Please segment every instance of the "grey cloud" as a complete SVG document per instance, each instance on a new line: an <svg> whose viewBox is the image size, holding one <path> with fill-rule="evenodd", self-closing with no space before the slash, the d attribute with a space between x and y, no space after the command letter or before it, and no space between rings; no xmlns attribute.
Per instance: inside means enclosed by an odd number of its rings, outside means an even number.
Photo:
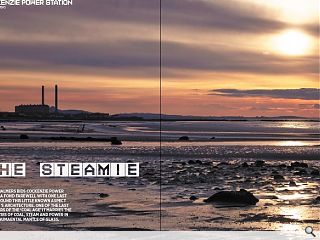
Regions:
<svg viewBox="0 0 320 240"><path fill-rule="evenodd" d="M304 57L300 57L288 59L283 57L270 54L266 55L255 52L241 51L237 49L227 48L215 47L216 50L210 50L202 46L198 45L184 44L166 41L162 42L162 63L164 68L173 69L173 68L182 69L187 69L213 71L244 72L275 74L288 74L311 73L318 74L318 56Z"/></svg>
<svg viewBox="0 0 320 240"><path fill-rule="evenodd" d="M108 0L104 1L96 0L76 0L73 7L11 7L1 12L0 21L0 69L6 69L56 72L63 68L68 68L73 72L83 69L100 72L107 71L112 76L139 77L158 77L159 59L159 42L150 40L159 37L159 22L160 4L159 0Z"/></svg>
<svg viewBox="0 0 320 240"><path fill-rule="evenodd" d="M65 8L29 7L9 8L0 19L0 25L25 31L37 29L39 31L44 31L43 27L54 25L55 21L49 16L59 16L59 18L64 19L66 24L72 24L82 20L89 21L91 20L103 22L108 22L112 21L123 22L134 24L138 23L146 25L153 25L154 29L159 29L160 18L160 0L107 0L103 1L99 0L77 0L72 7ZM164 34L166 29L172 26L181 26L193 29L218 30L239 32L260 33L272 32L295 26L274 19L272 14L261 7L249 3L232 0L223 1L185 0L161 0L162 6L162 18ZM318 23L313 24L296 26L304 29L314 35L318 37ZM9 15L14 13L14 18Z"/></svg>
<svg viewBox="0 0 320 240"><path fill-rule="evenodd" d="M319 89L315 88L302 88L298 89L256 89L250 90L228 89L217 89L211 90L210 96L211 95L218 95L234 97L268 97L275 98L290 99L313 100L319 100L320 98Z"/></svg>
<svg viewBox="0 0 320 240"><path fill-rule="evenodd" d="M312 35L316 37L319 37L320 29L320 28L319 24L307 24L300 26L307 32Z"/></svg>
<svg viewBox="0 0 320 240"><path fill-rule="evenodd" d="M18 43L0 42L0 50L2 58L0 60L1 68L7 68L13 65L16 68L29 66L34 68L33 62L38 62L44 65L50 65L52 68L65 66L88 67L115 70L128 70L135 71L140 69L142 75L158 76L158 71L154 70L159 68L160 60L160 54L159 43L155 40L124 40L118 41L111 41L104 43L89 44L85 43ZM243 52L232 49L209 50L202 46L196 45L176 43L167 41L162 43L162 62L164 77L171 76L184 69L192 70L211 71L245 72L269 74L287 74L318 73L317 56L293 58L290 60L286 60L280 56L268 55L252 52Z"/></svg>
<svg viewBox="0 0 320 240"><path fill-rule="evenodd" d="M19 36L23 41L0 40L0 68L29 68L38 71L44 64L52 67L71 66L105 69L121 70L119 74L131 75L130 71L139 69L142 75L156 76L155 68L159 68L159 43L157 39L159 32L159 20L160 0L108 0L104 1L94 0L77 0L72 8L8 8L0 17L0 31L8 31L13 35ZM283 57L244 51L231 47L224 49L219 46L213 46L214 50L210 50L205 46L163 41L162 62L165 76L178 76L185 69L209 71L247 72L269 74L318 74L318 56L293 58L288 59ZM250 9L245 3L231 6L222 1L210 2L199 0L162 0L163 26L164 36L166 28L173 26L189 26L191 33L194 28L207 28L214 33L215 29L259 33L269 31L274 31L286 27L284 23L266 18L261 9ZM116 22L128 23L133 29L138 31L142 25L147 25L150 32L154 39L144 39L143 35L138 39L121 30L121 40L112 39L113 32L96 32L103 31L103 24L117 28ZM41 41L37 38L29 40L37 34L43 34L53 41ZM107 34L110 38L98 41L100 34ZM91 29L84 28L81 23L90 22ZM90 41L77 41L85 34ZM310 31L316 31L317 27L309 25ZM64 37L64 41L58 40Z"/></svg>
<svg viewBox="0 0 320 240"><path fill-rule="evenodd" d="M93 21L92 29L94 29L96 24L112 22L125 22L133 25L136 23L142 23L146 25L152 25L157 29L159 29L160 4L159 0L107 0L103 1L99 0L77 0L72 7L34 7L9 7L0 17L0 28L7 28L18 31L27 32L32 31L37 32L48 31L52 28L57 31L67 26L75 26L80 22L89 22ZM61 21L65 21L63 25L61 25Z"/></svg>
<svg viewBox="0 0 320 240"><path fill-rule="evenodd" d="M299 104L300 109L304 109L311 110L318 109L319 111L320 107L320 104Z"/></svg>
<svg viewBox="0 0 320 240"><path fill-rule="evenodd" d="M100 43L95 45L82 43L43 43L39 44L27 43L0 43L0 51L2 57L0 61L2 67L8 67L11 63L16 61L19 64L14 67L24 66L28 66L29 63L37 62L55 67L67 66L90 67L117 69L130 69L145 68L145 71L151 71L149 74L158 75L158 71L148 70L148 68L158 67L160 63L159 56L159 45L157 42L147 41L120 41L116 42L110 42L107 44Z"/></svg>
<svg viewBox="0 0 320 240"><path fill-rule="evenodd" d="M74 6L67 8L50 8L44 7L40 9L38 7L10 8L0 17L0 28L6 28L13 29L24 32L32 31L36 32L47 31L52 28L59 31L61 19L65 21L64 28L67 25L75 25L80 21L89 21L93 20L97 23L104 23L113 21L124 22L134 25L135 24L151 25L155 30L159 31L160 15L160 0L108 0L104 1L96 0L79 0L74 2ZM215 31L219 30L226 31L257 33L275 32L293 26L278 20L274 20L271 13L262 8L252 4L232 0L224 1L184 0L161 0L162 4L162 13L163 33L166 34L166 29L175 26L189 27L191 31L197 28L206 31ZM297 26L317 36L319 32L318 24L301 25ZM55 18L59 15L59 19Z"/></svg>
<svg viewBox="0 0 320 240"><path fill-rule="evenodd" d="M228 1L211 1L211 2L200 0L186 0L182 1L178 0L162 0L164 29L172 25L187 26L191 28L209 29L213 31L218 30L251 33L265 33L279 31L289 27L294 27L294 25L290 24L274 19L272 13L268 12L264 9L255 5L248 3L230 0ZM318 37L318 24L316 23L312 25L302 25L296 26L306 30L312 34Z"/></svg>

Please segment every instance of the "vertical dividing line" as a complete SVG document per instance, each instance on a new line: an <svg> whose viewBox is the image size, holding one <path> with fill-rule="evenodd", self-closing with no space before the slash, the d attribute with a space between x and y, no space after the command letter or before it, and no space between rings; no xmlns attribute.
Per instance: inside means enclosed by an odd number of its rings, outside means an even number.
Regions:
<svg viewBox="0 0 320 240"><path fill-rule="evenodd" d="M160 146L159 151L160 151L159 154L160 160L159 158L160 164L160 177L159 181L160 189L160 232L162 229L162 0L159 0L160 7L159 12L159 23L160 23L159 27L160 33L160 39L159 46L160 56L159 54L160 60L159 75L160 79L159 86L160 86L159 93L160 94L159 97L160 102L159 109L160 113L159 124L159 138L160 136L159 143Z"/></svg>

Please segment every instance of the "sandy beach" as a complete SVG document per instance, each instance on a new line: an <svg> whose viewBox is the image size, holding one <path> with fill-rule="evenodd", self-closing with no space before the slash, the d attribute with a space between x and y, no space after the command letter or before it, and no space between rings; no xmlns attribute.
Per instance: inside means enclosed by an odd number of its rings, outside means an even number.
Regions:
<svg viewBox="0 0 320 240"><path fill-rule="evenodd" d="M0 124L5 126L6 130L0 132L0 161L5 162L27 162L27 178L0 179L1 188L23 188L60 187L68 190L70 203L73 210L71 216L56 223L0 223L0 230L160 230L160 220L163 230L300 230L309 224L319 231L320 218L318 212L320 202L319 197L320 188L318 123L287 122L288 127L277 127L275 123L211 123L195 124L183 122L164 123L161 146L159 142L158 122L129 122L109 123L103 122L85 123L85 132L77 131L83 123L35 122L9 122ZM77 178L73 179L65 178L49 179L39 178L39 162L123 162L132 161L140 163L140 177L132 179L122 178ZM260 200L255 206L245 206L205 203L203 200L220 191L234 191L244 188ZM124 142L121 146L112 146L109 142L81 141L66 140L62 141L52 141L43 139L53 136L67 136L81 138L106 138L115 136ZM190 141L179 141L178 138L185 135L190 136ZM19 139L20 134L27 134L29 139L23 140ZM160 204L160 187L161 189L161 207ZM100 193L107 194L102 198Z"/></svg>

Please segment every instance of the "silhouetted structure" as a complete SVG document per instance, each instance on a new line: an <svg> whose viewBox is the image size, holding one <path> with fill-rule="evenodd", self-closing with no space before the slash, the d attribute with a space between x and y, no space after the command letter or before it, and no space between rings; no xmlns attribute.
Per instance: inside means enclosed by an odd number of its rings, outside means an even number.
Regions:
<svg viewBox="0 0 320 240"><path fill-rule="evenodd" d="M50 106L45 103L45 88L43 85L41 88L41 104L24 104L15 106L15 113L6 112L2 113L0 111L0 118L5 119L28 119L33 120L38 119L73 120L113 120L113 117L108 114L110 113L100 113L98 112L94 113L81 110L58 110L58 98L59 100L58 91L58 85L55 85L55 95L54 106ZM114 118L114 120L142 120L142 118L129 117L127 118Z"/></svg>
<svg viewBox="0 0 320 240"><path fill-rule="evenodd" d="M23 105L15 106L15 113L29 115L48 115L49 113L49 106L45 104L44 96L45 98L44 90L44 86L42 86L41 97L41 105L33 105L31 104L27 105Z"/></svg>
<svg viewBox="0 0 320 240"><path fill-rule="evenodd" d="M31 115L35 115L39 114L44 115L49 114L49 106L47 105L18 105L20 106L15 106L15 113Z"/></svg>
<svg viewBox="0 0 320 240"><path fill-rule="evenodd" d="M58 85L55 85L55 113L58 113Z"/></svg>
<svg viewBox="0 0 320 240"><path fill-rule="evenodd" d="M44 96L44 86L42 86L42 105L45 105Z"/></svg>

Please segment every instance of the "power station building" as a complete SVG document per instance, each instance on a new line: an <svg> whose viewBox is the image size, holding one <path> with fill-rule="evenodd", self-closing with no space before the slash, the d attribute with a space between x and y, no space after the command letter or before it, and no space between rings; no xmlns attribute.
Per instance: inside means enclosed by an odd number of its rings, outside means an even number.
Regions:
<svg viewBox="0 0 320 240"><path fill-rule="evenodd" d="M31 104L27 105L23 105L15 106L15 113L19 114L34 115L47 115L50 113L50 109L49 105L46 105L44 100L45 96L44 90L44 86L42 86L42 95L41 93L42 99L42 103L37 105L38 104L33 105ZM55 111L57 114L58 110L58 87L56 84L55 89Z"/></svg>
<svg viewBox="0 0 320 240"><path fill-rule="evenodd" d="M47 105L18 105L20 106L15 106L15 113L30 115L44 115L49 114L49 106Z"/></svg>

